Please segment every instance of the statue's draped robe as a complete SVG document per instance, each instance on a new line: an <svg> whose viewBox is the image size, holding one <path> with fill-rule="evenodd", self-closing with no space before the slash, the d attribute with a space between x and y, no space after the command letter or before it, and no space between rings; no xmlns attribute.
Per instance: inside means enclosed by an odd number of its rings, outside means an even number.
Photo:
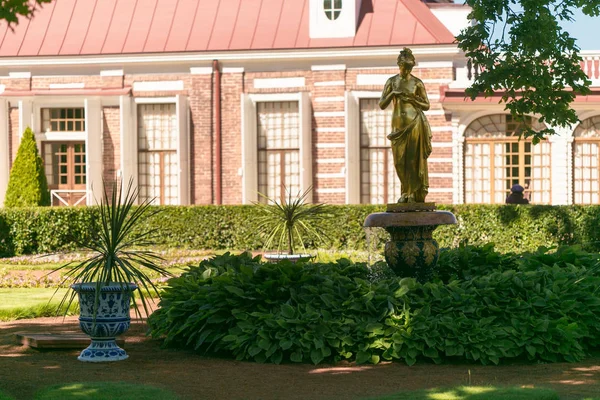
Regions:
<svg viewBox="0 0 600 400"><path fill-rule="evenodd" d="M395 170L401 182L401 191L402 197L413 197L415 202L423 202L428 192L429 184L427 163L427 159L432 151L431 136L431 130L428 122L422 110L415 107L417 111L417 116L406 126L400 129L395 129L388 137L391 141L391 147L393 155Z"/></svg>

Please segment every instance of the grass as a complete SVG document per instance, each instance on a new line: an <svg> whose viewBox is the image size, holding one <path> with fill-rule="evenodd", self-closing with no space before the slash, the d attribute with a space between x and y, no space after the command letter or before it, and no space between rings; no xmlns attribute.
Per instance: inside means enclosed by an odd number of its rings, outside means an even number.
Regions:
<svg viewBox="0 0 600 400"><path fill-rule="evenodd" d="M133 384L121 382L89 382L87 383L76 383L55 385L38 392L34 398L36 400L77 400L81 399L90 400L104 400L108 399L115 400L175 400L179 397L167 390L146 385Z"/></svg>
<svg viewBox="0 0 600 400"><path fill-rule="evenodd" d="M396 394L380 397L372 398L369 400L559 400L558 394L553 390L544 388L512 387L480 386L458 386L458 387L442 389L430 389L407 392L400 392Z"/></svg>
<svg viewBox="0 0 600 400"><path fill-rule="evenodd" d="M8 270L6 271L15 270L21 271L40 270L53 270L59 267L62 264L56 263L32 263L22 264L4 263L0 263L0 270Z"/></svg>
<svg viewBox="0 0 600 400"><path fill-rule="evenodd" d="M55 288L11 288L9 289L0 289L0 299L3 299L0 303L0 321L6 321L19 319L43 317L57 315L57 308L59 303L67 289L60 289L53 298L51 303L49 303L55 291ZM69 315L77 312L78 304L74 304L69 311Z"/></svg>
<svg viewBox="0 0 600 400"><path fill-rule="evenodd" d="M0 391L0 400L12 400L14 399L3 392Z"/></svg>

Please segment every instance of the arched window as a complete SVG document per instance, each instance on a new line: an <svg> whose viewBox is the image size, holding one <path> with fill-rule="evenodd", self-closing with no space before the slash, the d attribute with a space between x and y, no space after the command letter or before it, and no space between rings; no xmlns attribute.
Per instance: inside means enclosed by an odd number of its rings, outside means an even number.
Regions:
<svg viewBox="0 0 600 400"><path fill-rule="evenodd" d="M598 161L600 146L600 116L595 116L585 120L574 130L573 155L573 177L574 203L579 204L596 204L600 203L599 172L599 165Z"/></svg>
<svg viewBox="0 0 600 400"><path fill-rule="evenodd" d="M465 131L464 168L464 185L465 203L492 203L499 204L504 203L511 187L515 184L519 184L525 188L525 197L533 203L550 203L551 199L550 154L550 144L546 141L533 145L531 141L525 139L519 140L519 135L522 131L525 123L537 131L545 127L534 118L527 117L524 123L515 122L510 115L500 114L483 116L472 122Z"/></svg>
<svg viewBox="0 0 600 400"><path fill-rule="evenodd" d="M342 0L324 0L324 10L326 15L328 19L332 20L336 20L339 16L341 12L342 8Z"/></svg>

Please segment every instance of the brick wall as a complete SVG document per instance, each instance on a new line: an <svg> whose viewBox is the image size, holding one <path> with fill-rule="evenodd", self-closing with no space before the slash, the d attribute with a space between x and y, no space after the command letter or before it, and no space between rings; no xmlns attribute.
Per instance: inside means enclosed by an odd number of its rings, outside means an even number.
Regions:
<svg viewBox="0 0 600 400"><path fill-rule="evenodd" d="M103 178L109 189L117 178L117 172L120 168L120 160L121 154L120 147L120 107L103 107L103 129L102 133L103 139L102 143L103 145L102 151L104 164L103 169Z"/></svg>
<svg viewBox="0 0 600 400"><path fill-rule="evenodd" d="M391 76L397 73L396 69L385 68L369 69L323 70L301 70L266 72L223 73L221 82L222 180L222 199L224 204L239 204L242 200L241 98L241 93L296 93L300 91L309 91L312 111L311 131L312 137L312 183L314 187L314 201L339 204L344 203L346 197L345 144L345 93L349 90L382 92L383 85L362 85L357 78L361 75L380 75ZM172 97L179 94L187 95L190 114L190 199L193 204L210 204L216 201L216 156L214 134L216 130L213 105L213 88L214 76L210 74L193 75L188 73L172 74L130 74L114 77L88 76L34 77L27 79L0 79L0 84L6 85L6 90L48 89L52 83L83 83L86 88L100 88L131 87L134 82L165 81L183 80L184 86L182 91L133 92L134 97ZM413 73L423 80L430 96L431 109L427 114L433 133L434 146L429 165L431 192L426 200L444 203L452 202L452 136L448 114L444 114L439 99L439 88L442 81L452 79L452 68L416 68ZM104 105L103 135L104 179L111 183L120 167L120 113L114 99ZM304 87L284 88L254 88L254 79L304 77ZM18 145L18 108L12 107L9 112L11 159L15 156Z"/></svg>
<svg viewBox="0 0 600 400"><path fill-rule="evenodd" d="M223 204L240 204L242 201L242 176L238 173L242 165L241 128L241 96L244 86L244 75L241 73L226 73L221 75L221 111L222 121L221 125L222 137L222 141L221 145L222 151L222 198ZM213 164L217 159L213 158Z"/></svg>
<svg viewBox="0 0 600 400"><path fill-rule="evenodd" d="M213 99L212 94L212 74L207 74L203 75L193 75L190 80L189 99L189 103L191 119L190 124L190 146L191 196L190 200L192 204L209 204L213 203L213 165L212 131L213 127L212 104Z"/></svg>

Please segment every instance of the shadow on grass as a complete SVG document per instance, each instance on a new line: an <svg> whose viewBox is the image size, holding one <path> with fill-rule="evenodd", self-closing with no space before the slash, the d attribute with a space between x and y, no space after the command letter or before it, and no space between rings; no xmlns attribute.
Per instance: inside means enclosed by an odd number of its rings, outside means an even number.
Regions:
<svg viewBox="0 0 600 400"><path fill-rule="evenodd" d="M407 392L401 392L396 394L372 398L369 400L559 400L558 394L553 390L544 388L510 387L478 386L461 386L453 388L437 389L438 388Z"/></svg>
<svg viewBox="0 0 600 400"><path fill-rule="evenodd" d="M152 386L119 382L85 382L83 383L76 383L55 385L41 390L34 397L35 400L77 400L81 399L90 400L104 400L108 399L131 400L175 400L179 398L170 391Z"/></svg>

